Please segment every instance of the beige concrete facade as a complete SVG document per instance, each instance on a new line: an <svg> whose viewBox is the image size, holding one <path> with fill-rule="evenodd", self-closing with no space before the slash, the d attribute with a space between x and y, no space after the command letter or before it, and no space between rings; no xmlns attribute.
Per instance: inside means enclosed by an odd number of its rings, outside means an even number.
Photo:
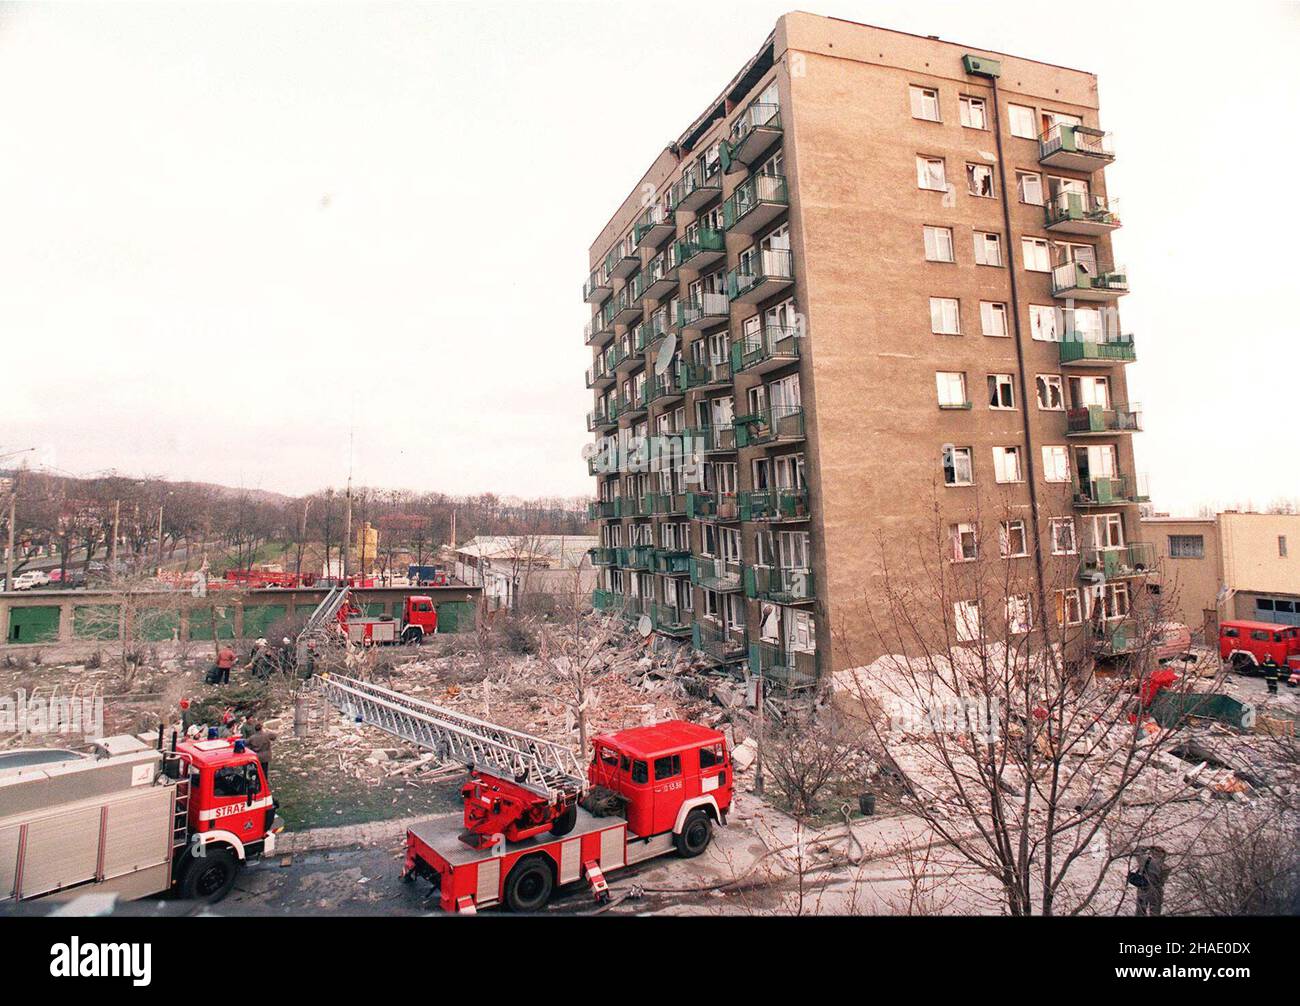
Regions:
<svg viewBox="0 0 1300 1006"><path fill-rule="evenodd" d="M779 521L712 518L690 520L691 554L709 563L708 523L734 527L741 540L743 579L797 556L811 575L807 596L778 604L779 633L761 597L747 599L744 619L749 643L759 642L821 672L865 662L882 651L864 608L882 593L881 550L895 566L917 568L919 549L933 562L955 523L979 523L980 564L1013 563L1014 580L1035 591L1042 570L1043 598L1090 585L1078 578L1080 554L1092 540L1093 516L1120 522L1105 544L1134 545L1138 536L1131 430L1089 429L1066 435L1072 378L1105 379L1103 414L1128 408L1123 358L1063 362L1062 343L1036 339L1031 305L1053 311L1059 335L1074 301L1052 287L1050 273L1026 268L1022 237L1046 242L1045 255L1071 255L1062 242L1089 246L1098 272L1114 266L1107 227L1082 236L1048 229L1044 204L1021 200L1017 172L1036 174L1045 202L1053 179L1065 179L1090 207L1105 203L1104 159L1067 167L1043 165L1040 137L1055 114L1098 128L1097 83L1091 74L886 30L796 12L779 19L770 40L694 127L662 154L590 248L593 286L615 243L718 141L743 154L754 101L780 103L776 137L758 159L720 177L719 204L776 164L786 183L782 210L752 234L725 217L726 269L742 269L751 244L762 252L774 234L791 253L793 281L764 298L732 297L725 316L698 330L676 327L679 350L688 362L696 344L718 333L749 346L747 323L788 301L799 331L797 357L734 369L727 387L687 389L679 400L590 428L619 436L656 431L660 416L682 407L687 427L697 422L699 403L731 396L737 418L750 410L751 390L763 386L766 403L797 392L803 435L705 456L736 467L735 494L753 493L790 454L802 456L798 492L806 492L806 519ZM1129 490L1111 505L1078 506L1076 448L1112 449L1106 470L1128 478ZM626 545L628 529L645 520L656 528L681 516L610 516L599 504L638 495L640 482L601 474L597 492L603 544ZM611 366L605 349L638 332L671 297L686 298L699 273L683 268L680 284L605 338L592 338L595 370ZM1028 543L1024 556L1000 558L997 527L1002 520L1025 520ZM973 485L944 485L945 447L971 449ZM930 298L957 300L961 334L934 334ZM1051 517L1074 519L1075 551L1054 558L1046 530ZM936 389L938 374L963 374L968 407L941 408ZM791 606L812 616L816 656L809 660L802 624L797 643L786 637ZM950 230L953 262L927 261L926 227ZM1019 448L1019 480L995 482L994 449ZM616 363L615 392L638 373L653 371L656 340L644 358ZM670 205L674 238L681 240L716 203L685 211ZM917 162L920 157L943 162L946 189L920 188ZM1064 480L1045 480L1043 447L1062 447L1070 464ZM1011 375L1010 408L990 408L989 375ZM911 87L937 96L938 122L913 115ZM976 264L976 243L997 234L1001 264ZM967 165L991 176L992 195L975 195L968 188ZM997 81L967 70L967 55L998 60ZM699 623L711 603L697 584L686 622ZM1030 118L1033 137L1012 135L1010 104ZM1006 333L982 335L982 320L1000 305ZM615 596L634 593L612 566L603 585ZM634 278L610 278L607 302L617 305ZM952 565L957 598L974 575L964 562ZM1049 409L1038 404L1038 375L1048 378ZM596 384L596 416L609 407L608 390ZM807 534L806 548L784 546L788 534ZM647 270L657 250L645 248L641 264ZM980 109L963 118L963 99ZM653 592L666 576L643 581ZM1082 393L1099 394L1094 379Z"/></svg>

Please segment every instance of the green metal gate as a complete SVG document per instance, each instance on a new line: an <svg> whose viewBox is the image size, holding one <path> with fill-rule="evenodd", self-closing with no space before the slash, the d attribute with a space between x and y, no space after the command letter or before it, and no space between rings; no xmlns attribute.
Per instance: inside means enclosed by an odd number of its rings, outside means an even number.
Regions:
<svg viewBox="0 0 1300 1006"><path fill-rule="evenodd" d="M243 637L247 639L255 639L259 637L265 637L270 627L287 615L288 609L287 605L262 605L246 606L243 610Z"/></svg>
<svg viewBox="0 0 1300 1006"><path fill-rule="evenodd" d="M120 627L121 609L119 605L111 604L79 605L74 608L73 619L74 638L85 640L114 640L120 637Z"/></svg>
<svg viewBox="0 0 1300 1006"><path fill-rule="evenodd" d="M474 631L475 625L475 603L466 601L459 602L446 602L436 605L438 619L437 624L437 633L457 633Z"/></svg>
<svg viewBox="0 0 1300 1006"><path fill-rule="evenodd" d="M10 611L7 639L8 643L35 643L52 642L58 640L60 621L60 608L56 606L33 606L31 607L12 607Z"/></svg>

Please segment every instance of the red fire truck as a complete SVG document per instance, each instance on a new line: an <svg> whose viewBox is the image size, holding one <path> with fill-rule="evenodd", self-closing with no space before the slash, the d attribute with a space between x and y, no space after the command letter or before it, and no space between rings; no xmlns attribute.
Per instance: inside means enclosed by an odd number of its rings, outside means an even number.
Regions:
<svg viewBox="0 0 1300 1006"><path fill-rule="evenodd" d="M182 898L214 902L228 894L241 867L252 858L273 853L281 825L275 814L275 802L257 757L239 740L222 739L173 741L170 750L163 750L161 730L156 745L146 742L146 735L109 737L98 742L93 756L55 748L0 753L0 899L22 900L89 889L115 892L126 898L150 897L174 888Z"/></svg>
<svg viewBox="0 0 1300 1006"><path fill-rule="evenodd" d="M1280 668L1290 666L1293 673L1300 673L1300 627L1246 620L1222 621L1219 631L1219 649L1221 660L1230 664L1233 670L1243 674L1253 673L1269 655Z"/></svg>
<svg viewBox="0 0 1300 1006"><path fill-rule="evenodd" d="M401 618L385 615L369 616L364 614L361 608L349 600L339 606L336 617L339 630L348 642L365 645L388 644L399 642L417 644L427 635L434 635L437 627L437 612L431 596L411 595L406 597Z"/></svg>
<svg viewBox="0 0 1300 1006"><path fill-rule="evenodd" d="M520 912L539 911L559 886L586 881L599 901L608 898L607 873L673 851L686 858L700 855L710 843L714 824L724 824L732 802L734 778L725 737L718 731L684 721L670 721L594 737L592 758L584 773L571 749L351 678L323 674L321 681L327 698L346 714L470 766L470 778L462 788L463 817L434 819L408 828L403 879L424 878L436 885L443 911L469 913L499 904Z"/></svg>

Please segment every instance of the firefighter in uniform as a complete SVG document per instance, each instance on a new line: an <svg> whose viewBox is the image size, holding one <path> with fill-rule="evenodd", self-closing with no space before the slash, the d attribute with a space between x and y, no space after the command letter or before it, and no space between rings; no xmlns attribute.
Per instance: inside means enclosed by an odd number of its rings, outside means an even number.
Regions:
<svg viewBox="0 0 1300 1006"><path fill-rule="evenodd" d="M1266 681L1269 695L1278 695L1278 682L1283 670L1276 664L1271 654L1265 656L1261 665L1261 671Z"/></svg>

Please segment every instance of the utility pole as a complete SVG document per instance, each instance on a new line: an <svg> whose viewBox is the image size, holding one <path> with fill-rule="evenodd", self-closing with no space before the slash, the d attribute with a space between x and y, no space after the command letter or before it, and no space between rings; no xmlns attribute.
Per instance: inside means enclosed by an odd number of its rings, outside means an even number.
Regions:
<svg viewBox="0 0 1300 1006"><path fill-rule="evenodd" d="M115 582L117 577L118 540L119 532L120 506L120 499L115 499L112 527L112 537L110 545L109 568L109 576L110 582Z"/></svg>
<svg viewBox="0 0 1300 1006"><path fill-rule="evenodd" d="M163 519L164 497L160 497L158 522L157 561L157 567L159 572L161 572L163 559Z"/></svg>
<svg viewBox="0 0 1300 1006"><path fill-rule="evenodd" d="M17 493L17 478L16 475L11 490L8 522L5 590L9 591L13 590L13 576L15 540L16 499Z"/></svg>
<svg viewBox="0 0 1300 1006"><path fill-rule="evenodd" d="M352 485L351 476L349 476L346 492L346 500L345 523L341 553L341 567L343 579L348 576L348 555L350 546L352 515Z"/></svg>

